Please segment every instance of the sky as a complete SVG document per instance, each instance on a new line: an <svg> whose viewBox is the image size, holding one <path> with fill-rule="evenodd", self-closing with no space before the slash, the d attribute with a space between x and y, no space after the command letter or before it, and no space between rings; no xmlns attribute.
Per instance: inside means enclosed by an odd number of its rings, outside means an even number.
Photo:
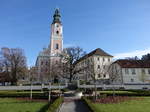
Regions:
<svg viewBox="0 0 150 112"><path fill-rule="evenodd" d="M34 66L37 57L39 53L43 48L48 46L50 42L50 26L52 22L55 8L59 8L61 13L62 18L63 30L63 35L64 47L79 46L84 49L87 53L97 48L101 48L108 53L114 56L114 59L137 56L140 57L145 54L150 52L150 0L0 0L0 47L19 48L24 49L28 62L28 66Z"/></svg>

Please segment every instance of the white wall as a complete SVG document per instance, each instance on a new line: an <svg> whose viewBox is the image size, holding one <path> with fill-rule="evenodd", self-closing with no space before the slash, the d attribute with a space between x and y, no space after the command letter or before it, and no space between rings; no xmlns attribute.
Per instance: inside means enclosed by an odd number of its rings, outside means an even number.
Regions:
<svg viewBox="0 0 150 112"><path fill-rule="evenodd" d="M104 73L102 72L106 72L108 67L112 62L112 57L108 56L100 56L96 55L98 56L94 56L94 67L96 75L96 78L99 79L108 79L109 78L109 74L106 74L104 78ZM99 77L99 73L101 76L102 77ZM100 66L99 70L98 67L98 66Z"/></svg>
<svg viewBox="0 0 150 112"><path fill-rule="evenodd" d="M150 68L122 68L122 72L124 83L134 83L132 84L139 83L150 83L150 73L149 75L148 70L150 70ZM128 69L129 73L127 74L125 71L125 69ZM135 74L132 74L132 70L135 69ZM145 70L145 74L142 73L142 69Z"/></svg>
<svg viewBox="0 0 150 112"><path fill-rule="evenodd" d="M108 76L110 75L106 74L105 78L102 72L103 71L104 73L103 67L105 66L106 69L107 67L112 61L112 57L108 56L104 56L94 55L92 56L91 56L82 60L81 61L77 63L76 68L79 69L90 65L88 64L87 63L87 62L91 64L91 63L95 63L94 64L93 68L96 75L96 78L99 79L107 79L110 77ZM79 74L79 72L77 75L75 79L84 80L91 80L91 76L89 71L88 73L85 69L83 72ZM99 74L101 74L101 77L98 77ZM98 68L98 64L100 67L101 68Z"/></svg>

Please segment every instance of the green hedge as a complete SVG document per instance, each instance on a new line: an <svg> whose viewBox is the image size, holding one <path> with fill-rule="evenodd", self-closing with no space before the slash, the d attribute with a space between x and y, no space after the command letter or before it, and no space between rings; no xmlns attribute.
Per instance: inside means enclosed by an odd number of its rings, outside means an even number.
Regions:
<svg viewBox="0 0 150 112"><path fill-rule="evenodd" d="M82 99L89 108L91 111L92 112L98 112L99 111L90 100L84 97Z"/></svg>
<svg viewBox="0 0 150 112"><path fill-rule="evenodd" d="M115 95L118 96L150 96L150 91L143 91L137 90L139 91L133 91L123 92L119 92L115 91ZM100 95L107 94L107 96L112 96L113 95L113 91L106 92L108 91L104 92L103 91L99 93L102 94Z"/></svg>
<svg viewBox="0 0 150 112"><path fill-rule="evenodd" d="M6 97L12 97L10 98L15 97L30 97L30 91L0 91L0 97L3 97L1 98ZM34 99L35 98L39 98L46 99L48 98L48 95L45 91L44 93L39 91L33 91L32 95Z"/></svg>
<svg viewBox="0 0 150 112"><path fill-rule="evenodd" d="M51 104L46 112L56 112L56 111L60 106L63 102L63 98L61 97L58 98Z"/></svg>

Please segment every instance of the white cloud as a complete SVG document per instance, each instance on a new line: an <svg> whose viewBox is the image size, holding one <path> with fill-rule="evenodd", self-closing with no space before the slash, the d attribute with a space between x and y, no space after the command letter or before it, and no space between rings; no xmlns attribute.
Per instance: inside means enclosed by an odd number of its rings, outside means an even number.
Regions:
<svg viewBox="0 0 150 112"><path fill-rule="evenodd" d="M139 50L131 51L133 52L120 53L115 54L114 57L116 59L122 59L128 57L135 57L136 56L140 58L143 56L141 55L144 55L148 53L150 53L150 48L146 48L148 49Z"/></svg>

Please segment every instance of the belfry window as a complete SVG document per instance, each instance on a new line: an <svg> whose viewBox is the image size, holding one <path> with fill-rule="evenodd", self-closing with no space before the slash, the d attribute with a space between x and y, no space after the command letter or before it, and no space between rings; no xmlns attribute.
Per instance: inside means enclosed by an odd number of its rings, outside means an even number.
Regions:
<svg viewBox="0 0 150 112"><path fill-rule="evenodd" d="M56 31L56 34L59 34L59 31Z"/></svg>
<svg viewBox="0 0 150 112"><path fill-rule="evenodd" d="M59 44L57 42L56 47L56 49L59 49Z"/></svg>

